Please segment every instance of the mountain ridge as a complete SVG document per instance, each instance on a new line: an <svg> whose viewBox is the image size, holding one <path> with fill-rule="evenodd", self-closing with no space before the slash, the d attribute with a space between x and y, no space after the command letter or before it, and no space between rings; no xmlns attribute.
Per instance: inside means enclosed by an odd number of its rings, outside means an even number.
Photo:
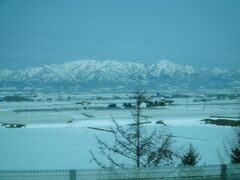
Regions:
<svg viewBox="0 0 240 180"><path fill-rule="evenodd" d="M151 87L154 89L174 86L176 87L188 89L195 88L222 88L226 87L228 88L237 87L238 89L240 82L240 71L231 71L215 67L210 69L204 68L198 69L188 65L181 65L165 60L161 60L156 63L148 64L128 62L110 61L100 61L88 59L80 60L72 61L61 64L56 64L44 65L39 67L22 69L13 71L14 70L0 70L0 82L5 82L0 84L0 88L13 86L20 90L25 83L31 88L38 88L45 85L49 88L62 88L85 89L103 87L108 87L113 88L121 86L134 89L138 87Z"/></svg>

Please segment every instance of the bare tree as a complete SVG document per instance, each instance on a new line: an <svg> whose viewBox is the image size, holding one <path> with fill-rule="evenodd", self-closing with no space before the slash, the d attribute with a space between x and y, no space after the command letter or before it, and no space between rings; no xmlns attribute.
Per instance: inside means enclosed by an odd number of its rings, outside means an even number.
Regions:
<svg viewBox="0 0 240 180"><path fill-rule="evenodd" d="M136 107L133 113L133 122L130 124L124 126L120 126L114 118L112 118L114 125L111 129L111 133L113 134L115 142L112 146L106 143L98 137L96 136L97 141L99 145L99 149L101 154L106 157L110 164L111 165L107 165L99 161L91 150L92 160L96 162L100 167L105 168L113 167L122 168L126 167L126 163L120 163L118 160L126 158L130 164L130 165L138 168L141 167L151 167L160 165L168 165L172 163L175 152L172 146L173 144L173 140L171 134L167 134L164 129L155 129L151 131L144 126L147 123L146 118L147 117L142 115L142 111L141 104L147 100L143 92L136 92ZM116 155L118 158L116 161Z"/></svg>

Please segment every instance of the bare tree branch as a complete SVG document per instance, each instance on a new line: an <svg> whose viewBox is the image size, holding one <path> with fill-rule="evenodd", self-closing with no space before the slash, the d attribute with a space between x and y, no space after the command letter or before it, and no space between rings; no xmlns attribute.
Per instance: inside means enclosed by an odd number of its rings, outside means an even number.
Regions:
<svg viewBox="0 0 240 180"><path fill-rule="evenodd" d="M124 126L120 126L112 115L112 119L114 126L110 128L109 132L113 134L115 140L113 145L109 145L102 140L96 136L96 139L99 145L100 154L106 157L112 166L118 168L124 168L124 163L119 163L116 159L123 157L131 161L133 166L138 167L146 167L157 166L161 164L167 164L171 162L175 151L172 147L172 136L166 134L166 132L162 129L158 131L155 129L150 133L145 131L145 126L148 122L145 116L141 115L142 110L141 105L144 101L149 100L144 96L144 92L136 92L136 108L134 113L133 111L133 123ZM108 166L98 161L91 150L92 159L102 168L107 168Z"/></svg>

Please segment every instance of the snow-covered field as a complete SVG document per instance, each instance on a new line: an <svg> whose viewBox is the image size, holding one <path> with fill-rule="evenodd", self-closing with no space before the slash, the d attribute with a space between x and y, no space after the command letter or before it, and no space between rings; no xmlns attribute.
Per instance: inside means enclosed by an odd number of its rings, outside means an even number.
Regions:
<svg viewBox="0 0 240 180"><path fill-rule="evenodd" d="M89 151L91 148L94 152L98 152L96 141L93 135L97 135L108 142L112 142L113 138L110 133L106 132L89 129L88 127L102 128L106 129L113 125L111 119L113 116L120 124L125 125L131 122L132 116L132 110L121 108L123 102L134 102L133 98L129 100L125 94L120 94L121 99L110 99L114 94L109 95L103 98L98 95L80 94L82 95L72 95L69 101L59 101L53 100L50 102L43 101L33 102L0 102L0 123L22 123L28 125L23 128L0 128L0 169L60 169L79 168L83 169L90 168L98 168L94 162L90 162L91 158ZM214 116L239 117L239 100L225 100L201 103L193 103L193 99L190 98L186 99L174 99L176 105L149 109L143 109L142 114L147 116L147 120L152 122L146 125L146 128L152 129L161 125L155 123L160 120L168 126L164 126L175 136L176 147L187 147L190 142L198 149L202 156L201 163L212 164L217 164L221 163L218 152L224 156L223 149L223 141L233 135L233 128L203 124L200 120ZM118 105L119 109L107 109L108 104L115 102ZM84 100L84 102L79 104L79 100Z"/></svg>

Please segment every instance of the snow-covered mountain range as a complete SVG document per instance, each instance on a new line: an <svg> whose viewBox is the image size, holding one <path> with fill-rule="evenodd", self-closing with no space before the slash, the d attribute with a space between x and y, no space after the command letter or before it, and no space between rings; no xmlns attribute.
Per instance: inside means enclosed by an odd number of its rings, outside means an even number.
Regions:
<svg viewBox="0 0 240 180"><path fill-rule="evenodd" d="M144 88L146 87L150 89L167 88L175 87L187 89L202 88L223 88L240 87L240 71L230 71L217 68L209 69L204 68L202 69L197 69L191 66L185 65L179 65L166 60L162 60L153 64L147 64L127 62L109 61L85 60L78 60L76 61L69 62L62 64L57 64L45 65L40 67L23 69L14 71L10 70L0 70L0 88L7 88L11 87L17 89L32 89L36 88L44 90L45 89L66 90L74 90L102 88L121 89L127 88L128 89Z"/></svg>

